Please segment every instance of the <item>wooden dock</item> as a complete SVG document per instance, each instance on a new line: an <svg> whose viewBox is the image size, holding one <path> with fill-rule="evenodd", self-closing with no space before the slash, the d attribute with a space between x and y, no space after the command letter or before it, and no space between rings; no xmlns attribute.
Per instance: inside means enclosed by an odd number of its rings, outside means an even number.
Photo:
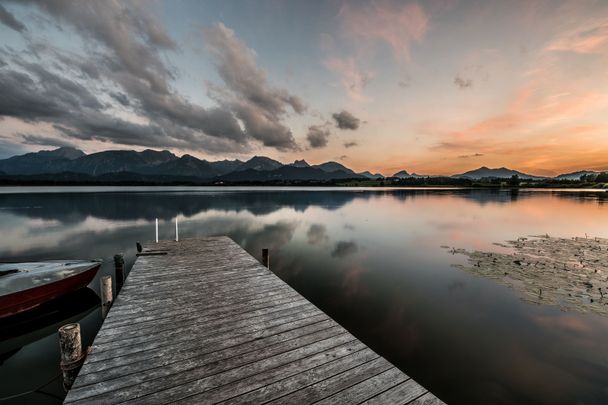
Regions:
<svg viewBox="0 0 608 405"><path fill-rule="evenodd" d="M120 294L111 309L73 386L64 402L70 404L104 404L125 402L146 404L169 403L280 403L284 404L327 403L442 404L442 402L386 360L378 355L304 298L227 237L213 237L178 241L162 241L148 247L166 251L166 255L139 256Z"/></svg>

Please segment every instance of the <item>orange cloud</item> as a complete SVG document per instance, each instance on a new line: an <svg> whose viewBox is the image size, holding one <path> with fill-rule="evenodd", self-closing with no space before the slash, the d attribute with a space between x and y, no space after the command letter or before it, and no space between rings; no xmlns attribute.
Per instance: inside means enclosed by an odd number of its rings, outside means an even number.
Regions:
<svg viewBox="0 0 608 405"><path fill-rule="evenodd" d="M600 54L606 52L608 48L608 19L598 21L588 22L582 26L567 32L552 42L547 46L546 50L551 51L557 51L572 52L586 54Z"/></svg>
<svg viewBox="0 0 608 405"><path fill-rule="evenodd" d="M371 73L362 71L357 65L353 58L340 59L342 58L333 57L325 60L325 65L331 70L339 74L341 78L341 83L350 98L356 101L367 101L368 99L363 93L366 86L373 76Z"/></svg>
<svg viewBox="0 0 608 405"><path fill-rule="evenodd" d="M386 0L379 0L363 5L355 5L349 2L344 3L339 13L343 26L349 34L354 36L358 39L373 43L382 42L390 47L396 59L401 62L408 61L410 57L409 50L412 43L421 41L429 27L429 17L423 8L417 3L404 4L400 2L393 2Z"/></svg>

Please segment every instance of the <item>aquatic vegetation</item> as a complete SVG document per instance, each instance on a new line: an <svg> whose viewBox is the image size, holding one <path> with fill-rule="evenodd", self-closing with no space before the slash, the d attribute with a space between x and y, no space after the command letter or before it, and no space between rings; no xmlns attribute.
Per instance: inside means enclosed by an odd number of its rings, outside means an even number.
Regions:
<svg viewBox="0 0 608 405"><path fill-rule="evenodd" d="M608 315L608 239L602 238L576 237L571 239L551 237L547 235L533 235L529 237L521 237L516 240L496 245L510 249L509 253L470 251L452 248L451 253L467 255L468 261L467 265L456 264L452 265L469 273L492 279L518 291L525 301L538 304L558 305L564 310L571 310Z"/></svg>

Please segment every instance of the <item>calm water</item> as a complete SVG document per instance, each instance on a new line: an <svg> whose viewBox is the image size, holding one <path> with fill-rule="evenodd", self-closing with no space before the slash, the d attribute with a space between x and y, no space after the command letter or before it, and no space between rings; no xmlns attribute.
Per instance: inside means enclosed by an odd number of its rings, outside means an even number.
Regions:
<svg viewBox="0 0 608 405"><path fill-rule="evenodd" d="M135 242L154 238L154 219L159 217L161 238L174 238L174 216L180 216L180 237L227 234L258 259L263 247L270 248L272 270L347 329L448 403L577 403L593 404L608 403L608 318L522 302L516 292L487 279L468 274L450 266L465 259L440 246L496 251L492 243L538 233L567 237L588 235L608 237L608 192L434 190L255 189L102 188L0 189L0 260L13 261L72 258L102 258L108 261L99 274L111 274L111 256L124 251L129 267L134 260ZM101 321L95 295L90 290L73 297L43 321L12 331L2 328L0 390L2 398L34 390L31 394L10 399L7 403L58 402L63 395L59 382L57 328L64 323L80 320L85 342L90 343Z"/></svg>

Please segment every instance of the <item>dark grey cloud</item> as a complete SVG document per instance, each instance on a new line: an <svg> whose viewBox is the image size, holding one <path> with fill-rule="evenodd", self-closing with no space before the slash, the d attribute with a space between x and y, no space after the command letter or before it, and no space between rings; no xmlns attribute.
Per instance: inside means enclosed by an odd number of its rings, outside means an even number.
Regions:
<svg viewBox="0 0 608 405"><path fill-rule="evenodd" d="M283 89L274 88L269 84L264 71L257 67L254 52L235 36L234 31L219 23L205 30L205 43L220 76L225 84L225 88L211 87L212 96L221 104L232 110L243 123L247 135L260 141L266 146L270 146L284 150L293 150L298 148L291 132L281 121L287 114L289 109L298 114L304 113L305 107L302 100Z"/></svg>
<svg viewBox="0 0 608 405"><path fill-rule="evenodd" d="M124 106L129 106L130 102L129 97L125 94L121 92L110 92L109 95L115 100Z"/></svg>
<svg viewBox="0 0 608 405"><path fill-rule="evenodd" d="M307 232L307 236L308 244L315 245L321 245L326 244L329 240L327 233L327 229L325 225L319 224L312 224Z"/></svg>
<svg viewBox="0 0 608 405"><path fill-rule="evenodd" d="M66 114L66 108L71 110L73 106L68 104L69 100L61 100L59 97L55 98L48 90L43 87L38 85L28 74L4 68L0 70L0 101L0 116L10 116L29 121L41 119L49 119L62 116Z"/></svg>
<svg viewBox="0 0 608 405"><path fill-rule="evenodd" d="M0 22L12 29L19 32L22 32L27 30L26 26L21 22L15 18L13 14L10 12L0 3Z"/></svg>
<svg viewBox="0 0 608 405"><path fill-rule="evenodd" d="M322 148L326 146L328 142L330 135L330 131L320 126L313 125L309 127L307 134L307 139L311 148Z"/></svg>
<svg viewBox="0 0 608 405"><path fill-rule="evenodd" d="M76 148L75 144L63 139L46 136L42 135L30 134L24 134L20 133L16 134L23 139L23 144L32 145L48 146L57 147L72 147Z"/></svg>
<svg viewBox="0 0 608 405"><path fill-rule="evenodd" d="M470 88L473 86L473 80L468 78L464 78L459 75L457 75L454 79L454 84L461 89L465 89Z"/></svg>
<svg viewBox="0 0 608 405"><path fill-rule="evenodd" d="M21 68L30 70L22 71L5 68L0 69L0 101L0 116L12 116L28 122L51 122L57 130L72 138L86 140L97 140L122 144L155 147L169 146L182 148L204 144L212 151L220 146L217 142L206 142L191 131L186 131L179 127L172 127L168 121L161 125L152 122L148 124L137 124L107 114L100 110L103 106L86 88L76 83L47 71L39 65L22 63Z"/></svg>
<svg viewBox="0 0 608 405"><path fill-rule="evenodd" d="M336 126L341 129L355 130L359 128L360 123L359 119L350 113L344 110L338 113L334 113L332 116L336 123Z"/></svg>
<svg viewBox="0 0 608 405"><path fill-rule="evenodd" d="M339 241L336 245L331 253L332 257L341 258L354 254L358 251L358 246L355 242L349 241Z"/></svg>
<svg viewBox="0 0 608 405"><path fill-rule="evenodd" d="M102 76L98 61L99 55L90 55L86 58L76 54L65 51L61 51L47 43L32 42L29 47L32 52L42 58L41 54L47 54L55 60L53 64L54 67L65 74L71 75L83 79L92 79L99 80Z"/></svg>
<svg viewBox="0 0 608 405"><path fill-rule="evenodd" d="M120 67L136 77L146 81L156 91L167 93L169 89L168 80L172 74L162 60L158 49L177 49L176 45L157 20L138 2L88 2L57 0L23 0L23 3L33 3L50 15L73 26L83 37L103 45L118 62Z"/></svg>
<svg viewBox="0 0 608 405"><path fill-rule="evenodd" d="M213 94L218 106L206 108L191 102L171 87L177 73L165 56L165 52L178 50L177 46L160 23L138 2L75 2L59 0L23 0L34 5L66 26L71 26L87 43L87 57L58 49L44 43L29 42L28 62L15 59L16 68L3 71L0 86L12 92L0 102L0 115L14 116L31 121L48 121L66 135L80 139L91 139L142 146L179 147L212 152L245 152L250 150L252 139L280 150L295 150L297 145L290 130L282 121L290 111L300 114L305 110L304 103L295 95L269 85L264 72L255 65L254 53L235 36L233 31L220 24L207 31L206 37L219 74L226 86ZM100 101L103 93L119 107L147 119L149 124L139 124L112 117L105 109L112 105ZM57 101L48 97L54 88L61 93ZM89 86L102 84L101 88L86 88L74 78ZM19 79L25 79L25 89L18 89ZM33 97L39 91L40 97Z"/></svg>
<svg viewBox="0 0 608 405"><path fill-rule="evenodd" d="M344 146L345 148L349 148L353 147L358 146L358 143L354 141L350 141L348 142L344 142Z"/></svg>
<svg viewBox="0 0 608 405"><path fill-rule="evenodd" d="M474 153L476 154L464 155L459 155L458 158L463 159L473 158L478 157L484 156L484 154L480 153Z"/></svg>
<svg viewBox="0 0 608 405"><path fill-rule="evenodd" d="M78 109L84 108L99 109L103 107L95 95L81 84L54 73L44 68L42 65L22 61L17 62L32 75L36 77L39 86L43 88L46 93L62 100Z"/></svg>

